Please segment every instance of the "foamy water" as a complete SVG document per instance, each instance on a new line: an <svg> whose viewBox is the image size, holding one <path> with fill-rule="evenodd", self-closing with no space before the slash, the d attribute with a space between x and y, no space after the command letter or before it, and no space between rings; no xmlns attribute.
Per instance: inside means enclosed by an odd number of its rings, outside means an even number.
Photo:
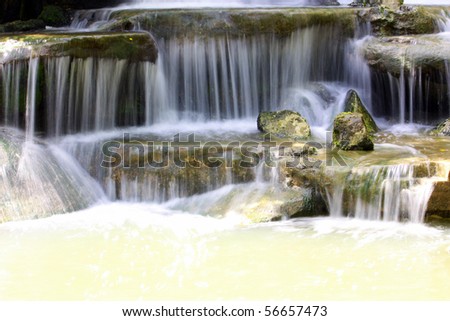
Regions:
<svg viewBox="0 0 450 321"><path fill-rule="evenodd" d="M204 300L228 299L355 300L406 300L411 299L432 300L449 299L450 235L448 229L433 228L418 224L405 224L324 218L251 225L243 225L231 219L215 219L168 209L160 205L115 203L92 208L81 212L35 221L8 223L0 226L0 299L7 300L38 299L43 300L165 299Z"/></svg>

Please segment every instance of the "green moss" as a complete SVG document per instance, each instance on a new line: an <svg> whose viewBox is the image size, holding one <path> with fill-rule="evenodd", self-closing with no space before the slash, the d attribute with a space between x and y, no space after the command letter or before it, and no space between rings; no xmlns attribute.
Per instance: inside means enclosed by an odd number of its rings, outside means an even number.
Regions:
<svg viewBox="0 0 450 321"><path fill-rule="evenodd" d="M51 56L55 57L64 56L71 56L77 58L86 58L91 57L121 59L126 59L132 61L156 61L158 55L156 46L153 39L146 33L133 33L84 33L62 34L37 34L19 35L0 37L0 42L9 39L23 42L24 44L33 46L33 51L42 56Z"/></svg>
<svg viewBox="0 0 450 321"><path fill-rule="evenodd" d="M355 150L370 151L374 149L373 140L366 127L362 114L350 112L343 112L336 116L333 125L333 145L343 150Z"/></svg>
<svg viewBox="0 0 450 321"><path fill-rule="evenodd" d="M370 114L362 102L356 91L350 89L346 96L345 103L345 107L344 111L347 112L359 113L362 115L367 131L371 135L379 131L378 127Z"/></svg>
<svg viewBox="0 0 450 321"><path fill-rule="evenodd" d="M144 29L150 31L157 37L190 36L206 36L220 35L247 36L271 33L281 37L289 36L295 30L318 25L325 26L332 26L339 29L344 36L352 36L355 28L355 11L351 9L330 9L316 8L312 9L298 8L287 8L270 10L264 9L238 9L212 10L204 9L200 11L196 10L160 10L156 11L129 10L116 12L111 16L117 21L107 28L111 30L124 30L138 23Z"/></svg>

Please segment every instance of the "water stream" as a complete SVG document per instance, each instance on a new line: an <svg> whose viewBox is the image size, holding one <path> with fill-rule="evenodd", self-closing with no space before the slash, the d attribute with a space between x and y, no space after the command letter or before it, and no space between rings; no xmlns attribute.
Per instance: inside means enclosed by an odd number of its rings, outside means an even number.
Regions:
<svg viewBox="0 0 450 321"><path fill-rule="evenodd" d="M338 28L311 24L282 38L272 34L164 37L153 36L159 49L156 63L104 58L43 57L24 60L9 59L16 47L0 56L0 117L0 223L0 288L0 299L83 300L183 299L324 300L449 300L450 228L442 221L435 225L423 224L428 202L436 183L448 181L450 141L445 137L430 137L423 134L435 120L428 111L429 86L420 68L412 68L412 73L375 77L361 53L370 36L370 25L359 25L353 37L344 36ZM269 152L275 160L273 167L260 163L247 169L234 165L242 156L234 147L245 142L260 144L263 140L255 125L259 111L290 109L300 112L312 126L313 141L324 145L334 117L343 110L347 90L355 88L383 131L376 140L374 153L349 152L343 155L347 166L321 166L314 175L321 180L319 188L309 181L305 186L288 188L286 171L277 149ZM213 142L215 146L227 146L221 159L232 159L230 166L194 168L135 166L144 156L175 152L163 145L179 135L185 139L193 132L200 143ZM176 1L162 4L157 1L135 1L119 8L77 12L71 27L74 32L101 30L116 11L133 8L217 7L218 1ZM113 168L99 166L104 158L104 144L125 139L129 137L127 152L119 150L119 156L130 159L133 165ZM322 217L287 219L290 206L320 198L324 205ZM227 7L272 7L276 1L249 1L228 2ZM448 30L448 17L444 12L440 25L442 38ZM324 162L327 154L323 148L314 157ZM441 82L450 86L448 65ZM135 31L152 33L140 24L133 25ZM450 107L441 109L439 116L450 116ZM276 6L292 6L294 1L285 1ZM154 149L139 144L152 141ZM277 222L261 222L275 218Z"/></svg>

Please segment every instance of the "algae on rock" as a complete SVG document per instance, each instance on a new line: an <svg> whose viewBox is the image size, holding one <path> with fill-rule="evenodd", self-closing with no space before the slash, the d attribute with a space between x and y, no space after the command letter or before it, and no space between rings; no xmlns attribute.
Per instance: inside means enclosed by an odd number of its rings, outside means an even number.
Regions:
<svg viewBox="0 0 450 321"><path fill-rule="evenodd" d="M360 113L364 120L368 133L371 134L377 133L379 129L374 120L362 102L360 98L355 90L348 90L345 100L345 107L344 112Z"/></svg>
<svg viewBox="0 0 450 321"><path fill-rule="evenodd" d="M262 132L270 134L282 138L289 138L297 140L306 139L311 136L311 130L305 118L304 118L298 113L293 111L287 110L272 112L261 112L258 117L257 122L258 129Z"/></svg>
<svg viewBox="0 0 450 321"><path fill-rule="evenodd" d="M374 143L365 123L363 115L359 113L344 112L336 116L333 126L333 145L343 150L357 150L370 151L374 149Z"/></svg>

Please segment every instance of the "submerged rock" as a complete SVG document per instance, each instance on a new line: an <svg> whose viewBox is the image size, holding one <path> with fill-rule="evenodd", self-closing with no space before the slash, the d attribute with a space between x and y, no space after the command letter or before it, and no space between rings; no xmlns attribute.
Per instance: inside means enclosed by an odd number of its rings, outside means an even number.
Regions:
<svg viewBox="0 0 450 321"><path fill-rule="evenodd" d="M311 132L310 127L305 118L304 118L298 113L293 111L287 110L272 112L261 112L258 117L257 122L258 129L262 132L272 134L275 136L282 138L301 139L306 139L311 136Z"/></svg>
<svg viewBox="0 0 450 321"><path fill-rule="evenodd" d="M370 134L364 121L363 115L359 113L344 112L336 116L333 127L333 145L343 150L357 150L370 151L374 149L374 144Z"/></svg>
<svg viewBox="0 0 450 321"><path fill-rule="evenodd" d="M432 135L445 136L450 136L450 118L449 118L438 125L431 133Z"/></svg>
<svg viewBox="0 0 450 321"><path fill-rule="evenodd" d="M379 129L374 120L362 102L360 98L355 90L348 90L345 100L345 112L360 113L363 117L368 133L371 134L377 133Z"/></svg>
<svg viewBox="0 0 450 321"><path fill-rule="evenodd" d="M0 223L16 220L22 220L46 217L55 214L60 214L80 210L90 206L102 198L103 193L97 183L72 159L62 151L56 150L42 142L33 140L26 140L24 134L12 129L0 128Z"/></svg>

